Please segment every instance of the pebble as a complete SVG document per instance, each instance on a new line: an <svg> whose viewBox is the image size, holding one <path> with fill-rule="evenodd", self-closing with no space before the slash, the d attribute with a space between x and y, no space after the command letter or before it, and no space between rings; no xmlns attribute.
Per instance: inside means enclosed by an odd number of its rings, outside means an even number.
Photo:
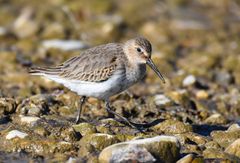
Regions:
<svg viewBox="0 0 240 163"><path fill-rule="evenodd" d="M160 133L164 132L166 134L178 134L185 133L193 131L192 126L188 124L186 124L180 121L174 120L168 119L170 120L166 120L154 126L153 125L153 130L158 133Z"/></svg>
<svg viewBox="0 0 240 163"><path fill-rule="evenodd" d="M18 37L23 38L33 36L37 32L39 28L38 23L34 21L31 17L32 17L34 10L33 12L32 8L27 7L23 9L20 14L17 18L13 24L13 31Z"/></svg>
<svg viewBox="0 0 240 163"><path fill-rule="evenodd" d="M231 127L230 125L227 131L233 131L240 130L240 128L239 124L235 123L236 124L232 124Z"/></svg>
<svg viewBox="0 0 240 163"><path fill-rule="evenodd" d="M77 159L72 157L68 157L70 158L65 162L68 163L77 163Z"/></svg>
<svg viewBox="0 0 240 163"><path fill-rule="evenodd" d="M177 163L191 163L194 159L194 155L193 154L189 154L177 161Z"/></svg>
<svg viewBox="0 0 240 163"><path fill-rule="evenodd" d="M226 72L222 72L221 70L221 72L217 71L214 75L214 78L217 83L223 86L227 86L226 87L233 81L233 78L230 73Z"/></svg>
<svg viewBox="0 0 240 163"><path fill-rule="evenodd" d="M84 147L80 150L85 150L83 148L88 146L92 146L97 150L101 150L108 146L119 142L119 140L116 136L108 134L96 133L92 134L90 134L82 137L79 143L80 146L82 147Z"/></svg>
<svg viewBox="0 0 240 163"><path fill-rule="evenodd" d="M225 152L229 154L234 155L240 158L240 139L238 139L236 140L225 149Z"/></svg>
<svg viewBox="0 0 240 163"><path fill-rule="evenodd" d="M182 84L184 85L182 86L186 86L185 87L193 85L196 81L196 80L195 76L191 75L190 75L186 77L185 77Z"/></svg>
<svg viewBox="0 0 240 163"><path fill-rule="evenodd" d="M2 36L6 34L7 33L7 29L3 27L0 26L0 36Z"/></svg>
<svg viewBox="0 0 240 163"><path fill-rule="evenodd" d="M9 114L15 112L16 108L16 103L14 99L10 98L0 98L0 112L1 116L3 114L7 115L5 114Z"/></svg>
<svg viewBox="0 0 240 163"><path fill-rule="evenodd" d="M165 136L161 135L163 136L158 136L151 138L147 138L143 139L133 140L112 145L108 147L103 150L102 151L99 156L99 161L100 163L104 163L111 162L110 160L111 160L117 157L116 154L117 156L118 151L123 151L128 148L132 148L128 146L133 146L133 145L141 147L143 147L158 161L163 160L167 162L176 162L177 158L179 157L180 145L180 144L176 137L172 136ZM153 160L153 159L150 155L148 158ZM124 155L125 154L121 153L120 157ZM129 150L125 151L129 153Z"/></svg>
<svg viewBox="0 0 240 163"><path fill-rule="evenodd" d="M39 117L29 116L20 116L20 121L25 124L32 125L37 122L40 118Z"/></svg>
<svg viewBox="0 0 240 163"><path fill-rule="evenodd" d="M82 41L76 40L63 40L53 39L51 40L46 40L42 42L42 46L47 49L54 48L59 49L65 51L77 50L81 49L86 48L86 46Z"/></svg>
<svg viewBox="0 0 240 163"><path fill-rule="evenodd" d="M173 102L170 100L171 99L162 94L159 94L155 96L154 99L156 105L159 106L168 106Z"/></svg>
<svg viewBox="0 0 240 163"><path fill-rule="evenodd" d="M82 136L95 133L97 132L96 127L88 123L79 123L81 124L74 125L72 126L76 132L80 132L80 133Z"/></svg>
<svg viewBox="0 0 240 163"><path fill-rule="evenodd" d="M112 158L111 156L110 162L118 163L127 162L139 162L146 163L144 162L151 163L152 163L156 161L156 159L148 152L146 148L135 145L129 145L129 146L123 149L121 149L117 150L112 153Z"/></svg>
<svg viewBox="0 0 240 163"><path fill-rule="evenodd" d="M212 131L210 134L214 142L217 142L221 147L225 148L227 147L236 140L240 138L240 130L235 130L233 131Z"/></svg>
<svg viewBox="0 0 240 163"><path fill-rule="evenodd" d="M227 119L223 116L220 114L216 113L212 115L206 119L205 120L204 122L210 124L226 124L227 123Z"/></svg>
<svg viewBox="0 0 240 163"><path fill-rule="evenodd" d="M197 91L196 96L196 98L200 100L205 99L207 99L209 96L208 92L203 90L199 90L201 91Z"/></svg>
<svg viewBox="0 0 240 163"><path fill-rule="evenodd" d="M203 156L204 158L213 159L224 159L224 161L218 161L221 162L239 162L240 160L240 158L239 160L236 156L232 155L229 154L225 152L220 149L219 149L208 148L203 151Z"/></svg>
<svg viewBox="0 0 240 163"><path fill-rule="evenodd" d="M30 109L29 107L28 109L28 113L26 114L33 116L40 116L41 112L42 112L41 107L40 107L36 105L31 105Z"/></svg>
<svg viewBox="0 0 240 163"><path fill-rule="evenodd" d="M28 134L17 130L13 130L11 131L6 135L6 139L12 139L17 137L22 139L26 137L27 135L28 137Z"/></svg>

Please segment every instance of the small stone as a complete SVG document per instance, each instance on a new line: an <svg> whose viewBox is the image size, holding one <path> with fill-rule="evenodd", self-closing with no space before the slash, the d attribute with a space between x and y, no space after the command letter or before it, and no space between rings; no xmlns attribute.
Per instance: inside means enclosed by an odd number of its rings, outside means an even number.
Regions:
<svg viewBox="0 0 240 163"><path fill-rule="evenodd" d="M166 162L176 162L176 161L179 156L180 148L180 144L176 138L177 137L169 136L155 136L157 137L141 139L137 140L133 140L116 144L110 146L106 148L100 153L99 158L99 162L102 163L108 163L112 159L114 154L118 151L123 151L129 147L129 146L136 145L139 147L144 147L156 160L157 158L157 162L164 160Z"/></svg>
<svg viewBox="0 0 240 163"><path fill-rule="evenodd" d="M29 116L20 116L20 119L21 123L30 125L34 125L40 118L39 117Z"/></svg>
<svg viewBox="0 0 240 163"><path fill-rule="evenodd" d="M65 141L62 141L58 143L56 147L57 147L57 150L61 153L62 153L73 150L74 147L73 144Z"/></svg>
<svg viewBox="0 0 240 163"><path fill-rule="evenodd" d="M13 30L16 35L21 38L29 37L34 35L38 31L39 27L38 23L34 21L31 17L32 17L33 13L34 12L32 8L27 7L23 9L21 13L15 21L13 25Z"/></svg>
<svg viewBox="0 0 240 163"><path fill-rule="evenodd" d="M7 29L1 26L0 27L0 36L2 36L6 34L7 34Z"/></svg>
<svg viewBox="0 0 240 163"><path fill-rule="evenodd" d="M67 163L77 163L78 162L76 158L70 157L69 158L66 162Z"/></svg>
<svg viewBox="0 0 240 163"><path fill-rule="evenodd" d="M37 106L31 105L31 106L28 111L28 115L35 116L40 116L41 112L42 112L41 108Z"/></svg>
<svg viewBox="0 0 240 163"><path fill-rule="evenodd" d="M207 143L208 142L208 138L199 134L192 132L187 132L189 133L180 134L176 135L176 136L181 143L181 144L185 144L190 141L193 142L199 146L201 146Z"/></svg>
<svg viewBox="0 0 240 163"><path fill-rule="evenodd" d="M212 131L210 134L213 139L213 141L217 142L220 146L225 148L235 141L236 140L240 138L240 130L236 130L232 131Z"/></svg>
<svg viewBox="0 0 240 163"><path fill-rule="evenodd" d="M27 135L28 137L28 134L17 130L13 130L11 131L6 135L6 139L12 139L17 137L22 139L26 137Z"/></svg>
<svg viewBox="0 0 240 163"><path fill-rule="evenodd" d="M232 162L239 162L240 160L240 159L233 155L227 154L229 153L224 152L220 149L207 148L209 149L205 149L203 152L203 156L204 158L217 159L225 159Z"/></svg>
<svg viewBox="0 0 240 163"><path fill-rule="evenodd" d="M170 98L174 100L175 103L182 104L187 103L185 102L189 100L189 96L187 91L186 89L182 89L180 90L173 91L169 93Z"/></svg>
<svg viewBox="0 0 240 163"><path fill-rule="evenodd" d="M194 159L194 155L193 154L189 154L177 161L177 163L191 163Z"/></svg>
<svg viewBox="0 0 240 163"><path fill-rule="evenodd" d="M172 103L171 99L162 94L159 94L155 96L154 99L156 105L162 107L168 106L172 104Z"/></svg>
<svg viewBox="0 0 240 163"><path fill-rule="evenodd" d="M227 119L220 114L217 113L212 115L206 119L205 120L204 122L208 124L226 124L227 123Z"/></svg>
<svg viewBox="0 0 240 163"><path fill-rule="evenodd" d="M192 132L193 131L192 126L184 123L180 121L174 120L168 119L170 120L165 120L165 121L158 124L153 127L153 129L154 131L159 133L164 132L166 134L179 134L188 132Z"/></svg>
<svg viewBox="0 0 240 163"><path fill-rule="evenodd" d="M16 103L14 99L10 98L0 98L0 114L6 114L4 115L9 114L15 112L16 108Z"/></svg>
<svg viewBox="0 0 240 163"><path fill-rule="evenodd" d="M233 131L240 130L240 128L239 124L233 124L230 126L229 127L227 131Z"/></svg>
<svg viewBox="0 0 240 163"><path fill-rule="evenodd" d="M233 80L233 78L230 73L222 71L219 72L218 70L214 75L214 78L216 82L222 86L228 86Z"/></svg>
<svg viewBox="0 0 240 163"><path fill-rule="evenodd" d="M34 130L35 133L41 135L42 136L46 136L50 135L50 132L48 130L41 126L37 126Z"/></svg>
<svg viewBox="0 0 240 163"><path fill-rule="evenodd" d="M94 133L96 134L90 134L83 137L81 139L79 143L80 146L84 148L85 146L89 146L90 145L94 147L95 149L100 151L101 150L105 148L106 147L119 142L118 138L117 137L112 135L99 133Z"/></svg>
<svg viewBox="0 0 240 163"><path fill-rule="evenodd" d="M64 29L62 24L60 23L52 22L54 23L48 24L48 25L44 30L42 36L45 39L56 38L54 39L59 38L64 38L65 34L64 33Z"/></svg>
<svg viewBox="0 0 240 163"><path fill-rule="evenodd" d="M72 127L68 127L70 128L66 128L66 129L62 131L60 136L66 141L70 142L77 141L80 139L80 134L75 131Z"/></svg>
<svg viewBox="0 0 240 163"><path fill-rule="evenodd" d="M129 146L123 149L121 149L117 150L112 153L112 158L111 156L110 162L117 162L121 163L126 162L143 162L152 163L156 161L156 159L148 152L146 148L140 146L134 145L129 145Z"/></svg>
<svg viewBox="0 0 240 163"><path fill-rule="evenodd" d="M80 132L81 135L84 136L88 134L92 134L97 132L96 127L88 123L79 123L81 124L73 125L73 127L76 132Z"/></svg>
<svg viewBox="0 0 240 163"><path fill-rule="evenodd" d="M205 145L206 148L213 148L217 149L221 148L219 144L217 142L211 141L209 143L208 141Z"/></svg>
<svg viewBox="0 0 240 163"><path fill-rule="evenodd" d="M202 90L198 91L197 90L196 97L196 98L200 100L205 99L207 99L209 95L207 92L208 91Z"/></svg>
<svg viewBox="0 0 240 163"><path fill-rule="evenodd" d="M65 51L77 50L85 48L86 46L82 41L76 40L60 40L55 39L51 40L46 40L42 42L42 46L47 49L53 48L58 49Z"/></svg>
<svg viewBox="0 0 240 163"><path fill-rule="evenodd" d="M193 85L196 81L196 80L195 76L191 75L190 75L186 77L185 77L183 81L183 86L185 86L185 87Z"/></svg>
<svg viewBox="0 0 240 163"><path fill-rule="evenodd" d="M72 111L71 107L67 106L62 106L58 108L58 111L61 116L72 115L73 113L73 109Z"/></svg>
<svg viewBox="0 0 240 163"><path fill-rule="evenodd" d="M236 140L225 149L225 152L229 154L234 155L240 158L240 139L238 139Z"/></svg>

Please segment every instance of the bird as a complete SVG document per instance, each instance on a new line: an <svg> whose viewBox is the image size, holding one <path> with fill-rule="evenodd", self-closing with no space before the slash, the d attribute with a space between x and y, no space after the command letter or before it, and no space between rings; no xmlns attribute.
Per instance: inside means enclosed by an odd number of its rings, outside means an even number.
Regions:
<svg viewBox="0 0 240 163"><path fill-rule="evenodd" d="M137 124L131 121L112 110L109 100L111 96L118 94L145 78L147 65L154 71L161 80L165 83L165 79L154 63L151 58L152 50L152 45L147 39L139 35L138 37L128 40L122 43L109 43L97 46L87 49L79 54L78 56L75 56L56 66L48 67L34 67L30 68L29 73L32 75L38 75L54 81L63 85L67 88L81 96L75 123L80 123L82 108L88 97L93 97L105 101L106 110L109 114L121 119L121 121L130 126L136 128Z"/></svg>

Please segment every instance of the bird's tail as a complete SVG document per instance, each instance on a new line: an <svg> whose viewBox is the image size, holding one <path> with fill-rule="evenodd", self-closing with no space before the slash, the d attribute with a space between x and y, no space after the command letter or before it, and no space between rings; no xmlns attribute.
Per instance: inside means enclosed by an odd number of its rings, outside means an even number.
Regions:
<svg viewBox="0 0 240 163"><path fill-rule="evenodd" d="M55 67L51 68L47 67L49 68L36 67L31 68L29 69L29 73L32 75L39 75L43 76L50 75L52 76L59 75L60 71L60 68Z"/></svg>

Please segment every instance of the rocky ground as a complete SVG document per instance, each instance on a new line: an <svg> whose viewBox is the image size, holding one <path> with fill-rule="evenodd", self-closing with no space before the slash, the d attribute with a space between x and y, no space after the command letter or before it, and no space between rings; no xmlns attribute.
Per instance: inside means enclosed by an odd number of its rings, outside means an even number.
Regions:
<svg viewBox="0 0 240 163"><path fill-rule="evenodd" d="M202 162L240 162L240 45L240 3L236 0L220 0L216 1L204 0L171 0L167 1L147 0L123 0L119 1L101 0L86 1L48 0L37 1L23 0L0 0L0 7L0 158L1 162L120 162L177 162L181 163ZM74 123L79 100L77 95L60 85L48 80L28 74L28 68L32 66L49 66L58 64L70 57L78 54L86 48L109 42L121 42L141 34L148 38L153 44L153 59L167 80L165 85L150 69L145 80L111 99L115 111L133 121L140 123L153 122L149 129L141 133L107 117L103 102L90 97L84 107L83 120L79 125Z"/></svg>

